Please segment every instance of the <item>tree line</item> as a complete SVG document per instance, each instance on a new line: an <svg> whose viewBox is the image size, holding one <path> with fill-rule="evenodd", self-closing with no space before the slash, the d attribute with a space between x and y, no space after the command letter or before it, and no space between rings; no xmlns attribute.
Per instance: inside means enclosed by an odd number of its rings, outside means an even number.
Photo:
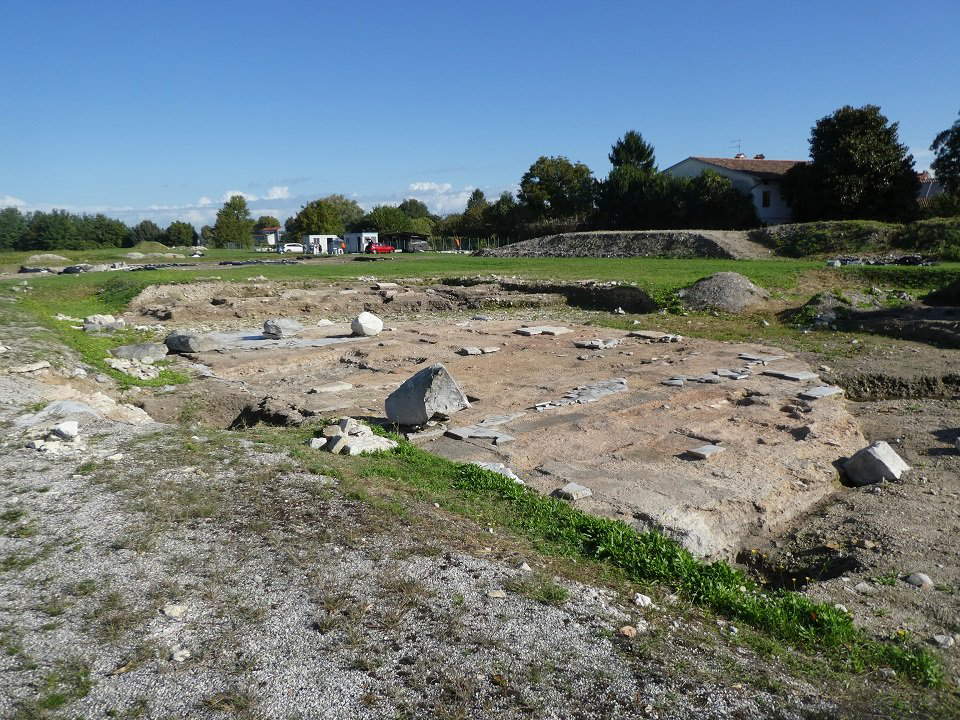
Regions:
<svg viewBox="0 0 960 720"><path fill-rule="evenodd" d="M709 170L694 178L675 177L657 168L654 146L632 129L612 144L608 157L612 169L600 180L586 164L560 156L540 156L520 178L518 193L504 192L491 202L479 188L472 192L462 212L439 217L418 199L409 198L397 205L379 205L366 212L355 200L335 193L305 204L284 223L283 230L295 239L304 234L341 234L348 231L408 232L429 236L495 238L505 242L560 231L604 229L746 229L759 225L752 198L736 190L729 179ZM960 215L960 120L936 136L930 147L935 156L931 166L946 192L921 209L917 199L919 184L912 155L899 139L898 124L887 119L876 105L845 106L816 122L809 137L810 160L792 167L784 177L783 188L797 221L852 219L871 219L904 222L925 215ZM133 246L145 240L180 246L194 244L199 237L191 224L176 220L164 230L148 219L132 227L104 215L79 215L62 210L27 212L8 207L0 212L0 249L43 250ZM236 195L226 200L213 225L204 225L199 235L203 243L214 247L252 247L254 231L281 225L272 215L253 218L244 196Z"/></svg>
<svg viewBox="0 0 960 720"><path fill-rule="evenodd" d="M119 220L100 214L90 215L73 213L63 210L23 212L18 207L10 207L0 210L0 250L49 250L90 249L106 247L132 247L142 242L156 242L169 246L182 246L194 244L199 235L191 224L181 221L173 221L166 229L162 229L152 221L145 220L132 227Z"/></svg>

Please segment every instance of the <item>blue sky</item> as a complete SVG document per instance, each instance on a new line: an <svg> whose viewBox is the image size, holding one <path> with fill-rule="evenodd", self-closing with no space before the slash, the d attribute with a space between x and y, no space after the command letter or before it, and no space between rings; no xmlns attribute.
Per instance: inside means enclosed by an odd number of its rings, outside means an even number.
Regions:
<svg viewBox="0 0 960 720"><path fill-rule="evenodd" d="M900 121L901 140L914 150L919 169L929 164L928 146L936 133L952 124L960 110L959 2L935 0L920 5L890 0L766 2L498 2L472 3L276 2L151 0L140 2L6 2L0 60L5 102L0 118L0 205L107 213L132 223L140 220L210 222L226 193L247 193L255 212L287 216L311 199L338 191L368 206L415 195L439 212L459 211L474 186L492 195L513 187L539 154L562 154L587 163L599 177L608 171L608 146L627 129L637 129L655 145L661 168L690 155L732 155L738 138L745 152L775 158L805 158L810 125L843 104L879 104L889 119Z"/></svg>

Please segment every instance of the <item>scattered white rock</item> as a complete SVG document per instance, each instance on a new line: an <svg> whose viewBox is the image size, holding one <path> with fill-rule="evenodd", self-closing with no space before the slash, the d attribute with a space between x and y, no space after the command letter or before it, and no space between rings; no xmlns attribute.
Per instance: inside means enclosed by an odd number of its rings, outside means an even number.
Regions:
<svg viewBox="0 0 960 720"><path fill-rule="evenodd" d="M650 597L641 593L636 593L633 599L633 603L637 606L642 608L651 607L653 606L653 602Z"/></svg>
<svg viewBox="0 0 960 720"><path fill-rule="evenodd" d="M592 490L589 488L574 482L570 482L558 489L554 493L560 497L572 501L577 501L592 496Z"/></svg>
<svg viewBox="0 0 960 720"><path fill-rule="evenodd" d="M692 456L699 459L705 460L724 451L724 447L713 444L708 444L686 451Z"/></svg>
<svg viewBox="0 0 960 720"><path fill-rule="evenodd" d="M343 392L353 389L354 386L350 383L338 381L324 385L311 388L306 392L309 394L322 394Z"/></svg>
<svg viewBox="0 0 960 720"><path fill-rule="evenodd" d="M944 634L939 634L932 637L932 642L938 647L942 649L948 649L954 646L955 640L952 635Z"/></svg>
<svg viewBox="0 0 960 720"><path fill-rule="evenodd" d="M913 572L904 579L908 584L912 585L922 590L931 590L934 588L934 584L931 578L927 574L920 572Z"/></svg>
<svg viewBox="0 0 960 720"><path fill-rule="evenodd" d="M383 330L384 325L382 320L377 316L372 313L365 311L356 316L351 323L351 329L354 335L359 336L375 336L380 334Z"/></svg>
<svg viewBox="0 0 960 720"><path fill-rule="evenodd" d="M192 656L192 654L188 649L177 646L172 652L171 659L176 662L184 662Z"/></svg>
<svg viewBox="0 0 960 720"><path fill-rule="evenodd" d="M166 617L173 619L182 619L188 610L185 605L171 603L164 605L161 611Z"/></svg>
<svg viewBox="0 0 960 720"><path fill-rule="evenodd" d="M498 589L494 589L487 592L487 597L493 599L503 599L507 597L507 595L505 591Z"/></svg>
<svg viewBox="0 0 960 720"><path fill-rule="evenodd" d="M34 372L52 367L48 361L37 361L37 362L11 367L8 370L9 373L20 374Z"/></svg>
<svg viewBox="0 0 960 720"><path fill-rule="evenodd" d="M67 420L56 425L52 428L51 433L64 440L71 441L78 437L79 433L79 425L77 421L73 420Z"/></svg>
<svg viewBox="0 0 960 720"><path fill-rule="evenodd" d="M125 321L121 318L116 318L112 315L106 314L97 314L85 317L82 325L85 332L99 332L123 329L126 325Z"/></svg>
<svg viewBox="0 0 960 720"><path fill-rule="evenodd" d="M327 444L329 438L323 437L316 437L308 439L307 445L312 449L320 449L324 448Z"/></svg>

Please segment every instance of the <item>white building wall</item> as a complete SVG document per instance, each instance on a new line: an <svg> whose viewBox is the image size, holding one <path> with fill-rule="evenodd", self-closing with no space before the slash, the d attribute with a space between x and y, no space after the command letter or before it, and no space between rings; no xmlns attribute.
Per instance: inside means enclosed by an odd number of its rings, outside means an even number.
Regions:
<svg viewBox="0 0 960 720"><path fill-rule="evenodd" d="M346 253L362 253L365 247L369 243L374 243L378 242L378 232L353 232L344 234L343 239L346 244Z"/></svg>
<svg viewBox="0 0 960 720"><path fill-rule="evenodd" d="M780 180L763 180L753 175L701 162L692 158L688 158L663 172L678 177L697 177L707 169L731 180L734 188L751 196L758 216L762 223L771 225L792 222L792 210L783 197ZM763 196L765 192L769 193L768 199L769 207L763 207Z"/></svg>

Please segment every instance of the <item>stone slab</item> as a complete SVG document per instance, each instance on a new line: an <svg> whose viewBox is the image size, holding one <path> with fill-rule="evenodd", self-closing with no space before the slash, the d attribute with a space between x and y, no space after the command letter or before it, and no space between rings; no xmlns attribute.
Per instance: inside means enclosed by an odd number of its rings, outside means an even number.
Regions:
<svg viewBox="0 0 960 720"><path fill-rule="evenodd" d="M818 379L818 374L809 371L799 370L795 371L777 370L765 370L762 374L777 378L799 382L814 380Z"/></svg>
<svg viewBox="0 0 960 720"><path fill-rule="evenodd" d="M591 489L587 487L574 482L570 482L555 491L555 494L560 497L572 501L577 501L592 496L593 494Z"/></svg>
<svg viewBox="0 0 960 720"><path fill-rule="evenodd" d="M812 400L816 400L833 396L843 394L843 389L837 386L818 386L800 392L799 397L803 399Z"/></svg>
<svg viewBox="0 0 960 720"><path fill-rule="evenodd" d="M541 335L539 334L554 336L570 333L573 331L569 328L557 326L534 326L521 328L514 331L517 334L526 336Z"/></svg>
<svg viewBox="0 0 960 720"><path fill-rule="evenodd" d="M688 450L687 452L694 457L700 459L704 460L723 452L726 448L713 444L707 444L702 446Z"/></svg>

